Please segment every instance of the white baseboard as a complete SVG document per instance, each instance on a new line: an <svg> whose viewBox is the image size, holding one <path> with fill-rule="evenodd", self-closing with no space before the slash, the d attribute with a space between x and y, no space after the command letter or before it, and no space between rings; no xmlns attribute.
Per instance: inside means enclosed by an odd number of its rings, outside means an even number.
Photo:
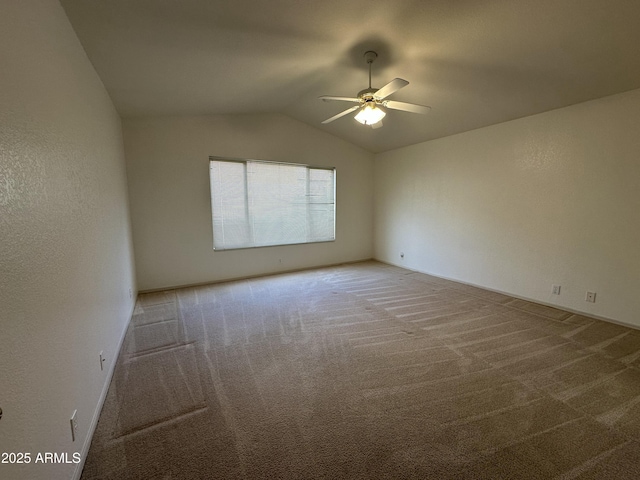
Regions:
<svg viewBox="0 0 640 480"><path fill-rule="evenodd" d="M174 285L156 288L143 289L138 292L139 294L143 294L168 291L170 290L204 286L237 281L248 280L265 277L299 272L316 269L329 268L344 265L366 262L374 259L370 257L369 258L326 264L316 265L304 267L259 273L243 276L231 277L194 283Z"/></svg>
<svg viewBox="0 0 640 480"><path fill-rule="evenodd" d="M134 301L132 305L130 314L119 340L115 353L114 360L110 365L105 382L91 421L88 432L81 450L81 461L77 464L73 474L70 480L80 480L83 469L98 421L103 408L119 356L126 334L133 316L136 302L134 296Z"/></svg>
<svg viewBox="0 0 640 480"><path fill-rule="evenodd" d="M565 311L571 313L588 317L616 324L630 328L640 330L640 326L619 320L599 315L565 306L546 302L530 297L524 296L501 290L487 287L483 285L464 281L408 267L407 266L389 261L380 260L374 258L375 261L405 269L406 270L427 275L461 284L479 288L485 290L501 294L515 298Z"/></svg>

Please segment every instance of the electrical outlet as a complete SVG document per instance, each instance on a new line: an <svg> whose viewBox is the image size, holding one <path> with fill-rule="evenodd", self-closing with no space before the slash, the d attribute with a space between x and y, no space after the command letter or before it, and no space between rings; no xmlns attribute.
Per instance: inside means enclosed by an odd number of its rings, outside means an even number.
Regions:
<svg viewBox="0 0 640 480"><path fill-rule="evenodd" d="M561 287L560 285L552 285L552 294L556 295L560 295Z"/></svg>
<svg viewBox="0 0 640 480"><path fill-rule="evenodd" d="M596 293L587 291L585 300L588 302L593 303L595 303L596 299Z"/></svg>
<svg viewBox="0 0 640 480"><path fill-rule="evenodd" d="M132 299L133 295L132 289L130 287L129 289L129 298Z"/></svg>
<svg viewBox="0 0 640 480"><path fill-rule="evenodd" d="M103 352L102 350L99 354L100 367L101 371L104 370L104 363L106 360L106 359L103 354Z"/></svg>
<svg viewBox="0 0 640 480"><path fill-rule="evenodd" d="M77 435L78 429L77 414L77 410L74 410L74 411L70 419L71 433L72 437L72 441L75 442Z"/></svg>

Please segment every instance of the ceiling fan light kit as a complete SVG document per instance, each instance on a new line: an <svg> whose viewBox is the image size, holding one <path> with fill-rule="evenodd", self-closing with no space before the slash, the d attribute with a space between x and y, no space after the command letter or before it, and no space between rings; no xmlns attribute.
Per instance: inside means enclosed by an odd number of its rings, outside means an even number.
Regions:
<svg viewBox="0 0 640 480"><path fill-rule="evenodd" d="M363 108L355 115L354 119L360 123L366 125L373 125L381 121L385 117L386 113L382 109L371 104L368 104Z"/></svg>
<svg viewBox="0 0 640 480"><path fill-rule="evenodd" d="M345 110L322 122L324 125L331 122L354 111L360 110L354 117L359 123L379 129L382 125L381 120L385 117L386 113L382 107L395 110L399 110L413 113L424 114L428 113L431 107L403 102L385 100L387 97L409 84L409 82L400 78L396 78L380 89L371 88L371 66L373 62L377 57L377 53L372 51L368 51L363 55L369 67L369 88L360 91L356 97L320 96L323 101L345 101L359 104Z"/></svg>

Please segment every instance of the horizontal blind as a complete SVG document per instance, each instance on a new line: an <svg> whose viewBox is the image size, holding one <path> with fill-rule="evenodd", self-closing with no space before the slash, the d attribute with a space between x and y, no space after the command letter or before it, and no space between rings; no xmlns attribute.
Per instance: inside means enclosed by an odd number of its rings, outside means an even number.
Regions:
<svg viewBox="0 0 640 480"><path fill-rule="evenodd" d="M335 170L301 165L270 162L212 159L210 165L214 249L218 250L329 241L335 240Z"/></svg>

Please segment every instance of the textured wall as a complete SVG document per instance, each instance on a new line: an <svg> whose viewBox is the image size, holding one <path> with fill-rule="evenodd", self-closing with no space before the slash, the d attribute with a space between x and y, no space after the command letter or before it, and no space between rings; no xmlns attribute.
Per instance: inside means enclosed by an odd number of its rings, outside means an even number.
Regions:
<svg viewBox="0 0 640 480"><path fill-rule="evenodd" d="M269 114L155 118L123 120L138 285L141 290L197 283L371 258L373 251L372 231L373 155L332 136L281 115ZM337 221L335 242L213 252L208 158L211 155L335 166L337 170Z"/></svg>
<svg viewBox="0 0 640 480"><path fill-rule="evenodd" d="M76 464L35 465L33 461L38 452L74 453L82 451L119 342L130 317L133 301L128 294L134 283L121 124L109 98L80 45L59 3L49 0L22 2L2 0L0 22L0 234L0 405L4 412L0 425L0 452L30 452L33 462L23 467L0 464L0 479L70 479ZM79 438L72 444L69 419L74 409L78 410ZM98 355L103 350L107 359L106 371L100 371Z"/></svg>
<svg viewBox="0 0 640 480"><path fill-rule="evenodd" d="M375 162L375 238L376 258L418 270L613 319L640 326L640 173L640 91L633 91L377 155ZM585 303L586 290L597 292L596 304ZM561 284L561 296L551 295L552 284Z"/></svg>

